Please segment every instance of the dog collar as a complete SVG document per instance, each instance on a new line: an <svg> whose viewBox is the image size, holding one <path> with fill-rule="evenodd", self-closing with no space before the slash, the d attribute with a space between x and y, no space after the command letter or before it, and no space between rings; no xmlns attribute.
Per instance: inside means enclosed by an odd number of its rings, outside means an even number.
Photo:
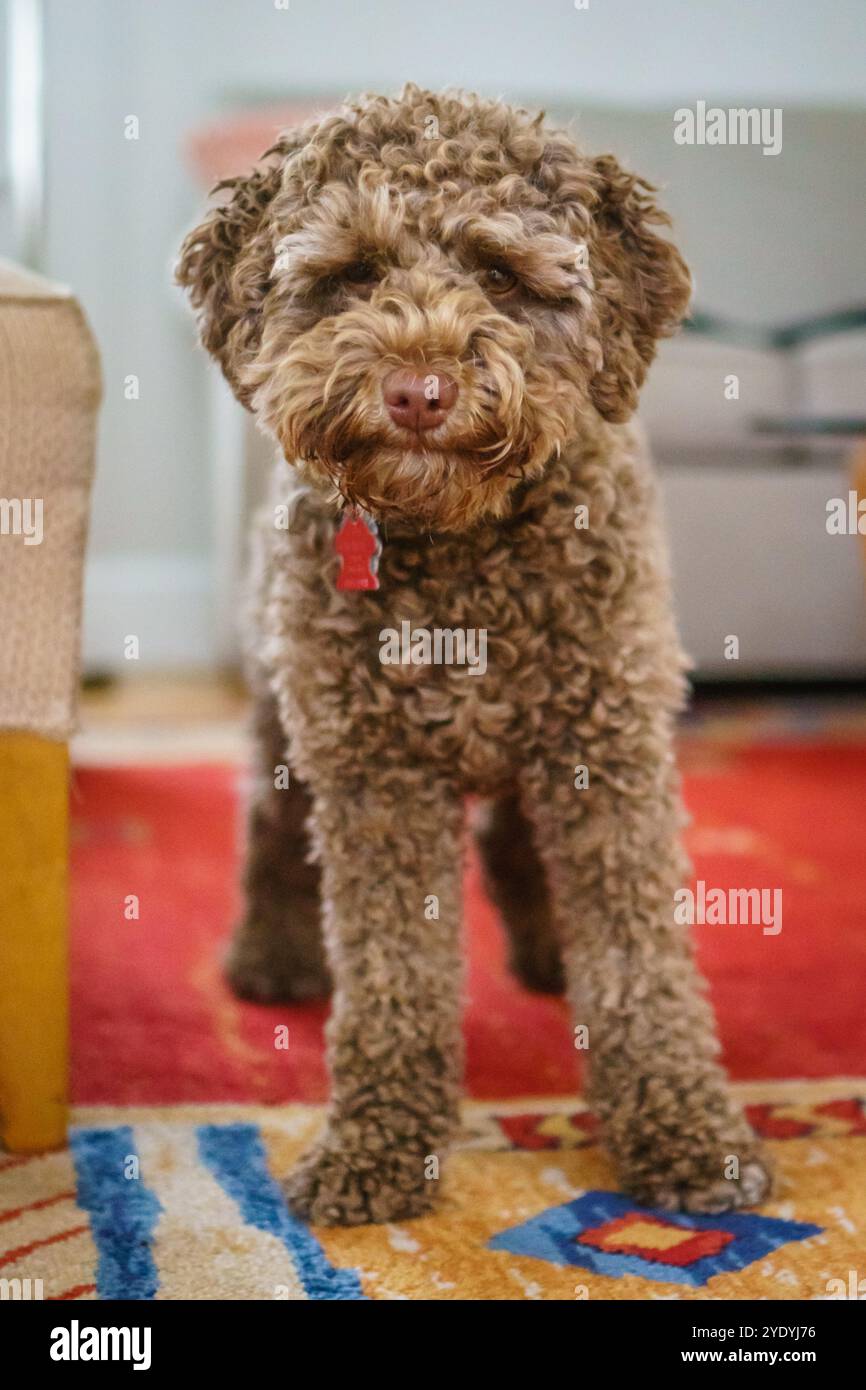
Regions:
<svg viewBox="0 0 866 1390"><path fill-rule="evenodd" d="M382 546L377 525L374 519L355 506L344 512L334 536L333 547L341 563L335 587L341 591L370 591L379 589L378 569Z"/></svg>

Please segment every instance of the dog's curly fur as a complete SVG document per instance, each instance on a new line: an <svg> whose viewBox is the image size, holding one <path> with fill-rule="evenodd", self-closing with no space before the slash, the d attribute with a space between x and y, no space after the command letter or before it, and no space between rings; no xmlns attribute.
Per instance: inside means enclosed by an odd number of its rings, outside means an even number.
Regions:
<svg viewBox="0 0 866 1390"><path fill-rule="evenodd" d="M370 96L279 140L252 174L222 185L222 201L185 241L178 275L198 310L202 337L237 394L281 446L272 514L262 533L250 646L263 771L253 810L247 877L248 908L229 961L235 987L256 998L304 998L330 985L314 921L320 896L335 1000L328 1034L334 1091L326 1134L287 1182L296 1211L326 1224L401 1219L427 1209L435 1164L455 1131L460 1077L460 855L463 795L468 789L495 798L478 841L512 944L513 966L533 988L559 988L563 969L579 1023L589 1026L592 1098L623 1183L649 1204L712 1211L761 1199L769 1185L764 1161L719 1069L714 1028L684 930L673 922L674 893L685 877L671 727L685 688L647 459L629 418L659 337L673 332L687 307L690 280L647 185L606 156L591 159L537 116L461 93L438 96L408 85L396 99ZM452 665L382 665L379 633L407 621L414 626L487 629L489 666L482 677ZM392 423L381 397L384 376L401 365L457 382L457 404L422 443ZM333 534L344 504L364 507L384 528L378 592L338 592ZM275 790L272 770L288 756L295 779L290 790ZM575 765L588 767L588 787L575 786ZM307 816L314 862L304 866Z"/></svg>

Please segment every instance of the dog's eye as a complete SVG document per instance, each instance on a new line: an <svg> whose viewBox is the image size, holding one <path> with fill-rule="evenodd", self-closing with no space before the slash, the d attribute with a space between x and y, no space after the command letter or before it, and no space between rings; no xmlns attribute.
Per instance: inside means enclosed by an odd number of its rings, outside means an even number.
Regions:
<svg viewBox="0 0 866 1390"><path fill-rule="evenodd" d="M481 277L484 288L493 295L503 295L509 293L517 284L517 277L506 264L496 263L485 267Z"/></svg>
<svg viewBox="0 0 866 1390"><path fill-rule="evenodd" d="M359 260L346 267L341 273L340 278L348 283L360 285L371 284L379 278L376 268L370 261Z"/></svg>

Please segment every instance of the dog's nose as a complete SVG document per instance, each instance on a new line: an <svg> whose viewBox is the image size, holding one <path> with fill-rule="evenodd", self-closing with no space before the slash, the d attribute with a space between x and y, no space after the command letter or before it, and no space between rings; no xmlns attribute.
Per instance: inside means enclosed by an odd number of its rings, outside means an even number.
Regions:
<svg viewBox="0 0 866 1390"><path fill-rule="evenodd" d="M408 368L399 368L389 374L383 384L383 395L386 406L394 423L403 428L418 432L432 429L441 424L457 399L458 387L453 378L442 372L431 372L425 375Z"/></svg>

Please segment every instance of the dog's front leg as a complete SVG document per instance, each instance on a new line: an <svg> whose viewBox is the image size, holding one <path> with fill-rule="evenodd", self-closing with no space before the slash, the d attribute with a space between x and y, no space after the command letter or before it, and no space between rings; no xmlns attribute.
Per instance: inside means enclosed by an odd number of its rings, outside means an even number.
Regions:
<svg viewBox="0 0 866 1390"><path fill-rule="evenodd" d="M679 848L680 812L667 734L619 711L619 732L590 729L580 758L589 775L574 778L574 759L555 754L529 776L540 850L547 863L576 1024L583 1029L576 1040L588 1049L591 1101L623 1185L648 1206L710 1212L755 1203L768 1194L769 1180L758 1145L718 1066L715 1026L691 952L687 928L674 922L674 892L683 885L686 865Z"/></svg>
<svg viewBox="0 0 866 1390"><path fill-rule="evenodd" d="M424 771L376 770L358 784L316 790L313 819L314 838L321 862L325 941L334 982L333 1011L328 1030L332 1099L324 1135L288 1178L286 1192L292 1209L312 1221L325 1224L354 1224L401 1219L422 1214L434 1199L440 1163L456 1126L461 1071L460 996L460 843L462 803L455 791Z"/></svg>

